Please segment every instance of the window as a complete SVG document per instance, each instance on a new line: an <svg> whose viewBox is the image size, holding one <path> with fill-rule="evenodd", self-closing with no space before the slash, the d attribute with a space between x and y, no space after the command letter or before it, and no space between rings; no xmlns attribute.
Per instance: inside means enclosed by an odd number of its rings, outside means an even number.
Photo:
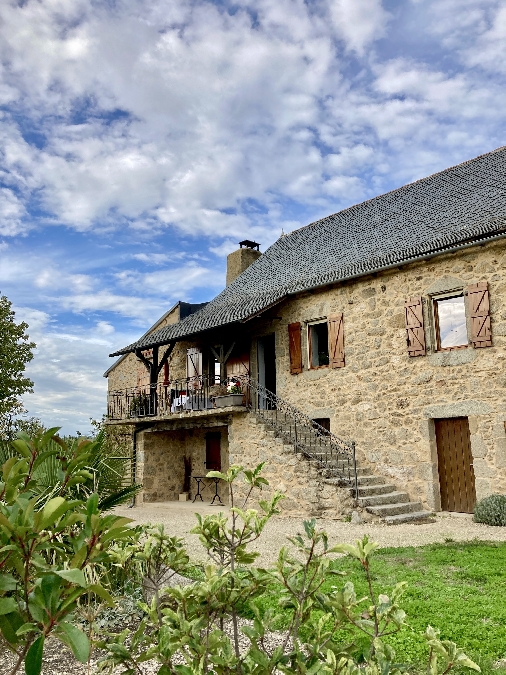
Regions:
<svg viewBox="0 0 506 675"><path fill-rule="evenodd" d="M438 298L434 299L434 311L436 342L437 350L441 351L448 350L466 348L468 344L466 313L464 296L462 294L454 297Z"/></svg>
<svg viewBox="0 0 506 675"><path fill-rule="evenodd" d="M331 433L330 432L330 418L313 418L313 422L320 426L321 427L325 430L323 433L320 428L317 430L325 436L325 432Z"/></svg>
<svg viewBox="0 0 506 675"><path fill-rule="evenodd" d="M327 321L317 323L309 324L308 328L309 360L310 368L314 368L325 367L329 365L328 327Z"/></svg>

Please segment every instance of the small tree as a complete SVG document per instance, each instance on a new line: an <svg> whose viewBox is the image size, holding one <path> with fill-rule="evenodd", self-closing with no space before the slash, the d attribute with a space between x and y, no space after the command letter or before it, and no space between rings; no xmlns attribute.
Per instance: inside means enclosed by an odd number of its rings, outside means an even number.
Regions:
<svg viewBox="0 0 506 675"><path fill-rule="evenodd" d="M15 323L15 316L11 302L4 296L0 296L0 415L5 415L19 407L19 397L24 393L32 390L33 383L30 379L23 376L26 365L33 357L33 350L36 346L35 343L29 341L29 337L26 331L29 327L25 322Z"/></svg>

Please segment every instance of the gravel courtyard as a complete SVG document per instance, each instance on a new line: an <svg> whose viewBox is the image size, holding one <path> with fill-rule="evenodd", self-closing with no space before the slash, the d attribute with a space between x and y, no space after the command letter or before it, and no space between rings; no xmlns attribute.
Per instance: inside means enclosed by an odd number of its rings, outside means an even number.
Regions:
<svg viewBox="0 0 506 675"><path fill-rule="evenodd" d="M447 540L464 541L475 539L490 541L506 541L506 527L492 527L472 522L472 515L443 513L437 515L434 523L417 525L407 524L388 526L375 523L366 523L359 525L328 519L319 519L317 524L329 534L329 543L351 543L367 534L382 547L399 547L409 545L420 546ZM166 502L149 504L131 508L116 508L115 513L131 518L137 523L164 523L167 533L185 538L189 555L195 561L204 561L206 554L197 536L189 533L196 522L195 511L202 514L213 513L226 509L199 503ZM286 543L286 537L295 535L302 530L302 519L274 517L267 525L260 539L250 548L260 552L259 564L265 565L274 561L281 546Z"/></svg>

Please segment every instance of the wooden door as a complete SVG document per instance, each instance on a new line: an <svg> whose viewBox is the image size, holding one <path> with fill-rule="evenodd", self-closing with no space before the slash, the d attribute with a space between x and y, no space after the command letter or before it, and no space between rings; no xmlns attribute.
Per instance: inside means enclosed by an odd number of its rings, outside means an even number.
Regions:
<svg viewBox="0 0 506 675"><path fill-rule="evenodd" d="M208 433L206 436L206 467L207 471L221 471L221 433Z"/></svg>
<svg viewBox="0 0 506 675"><path fill-rule="evenodd" d="M476 502L475 481L470 441L470 436L468 418L458 418L444 419L435 421L441 501L441 507L443 511L450 511L468 513L472 513Z"/></svg>

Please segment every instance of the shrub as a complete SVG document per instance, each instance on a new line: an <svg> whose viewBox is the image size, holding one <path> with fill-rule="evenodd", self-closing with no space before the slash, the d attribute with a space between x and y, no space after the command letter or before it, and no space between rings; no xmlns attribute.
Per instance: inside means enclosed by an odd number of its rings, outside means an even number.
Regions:
<svg viewBox="0 0 506 675"><path fill-rule="evenodd" d="M158 662L157 675L293 675L399 675L406 669L396 663L394 650L382 639L406 627L406 616L400 605L406 583L397 584L389 596L373 589L370 560L377 545L365 538L354 545L343 544L330 547L325 533L317 529L315 520L304 522L304 532L289 539L292 550L282 547L275 566L265 569L252 565L259 554L247 548L259 537L270 518L279 511L277 505L282 497L278 493L269 501L259 501L261 512L246 507L252 493L268 483L261 475L262 464L252 471L233 464L226 474L213 471L207 477L218 477L228 485L231 505L230 519L223 513L197 517L197 524L192 532L198 535L212 562L204 568L205 577L186 586L169 587L154 593L151 603L139 603L146 615L136 632L125 630L98 643L106 654L99 664L100 672L127 675L144 673L143 664L152 659ZM142 561L144 569L151 569L150 584L158 590L166 567L184 574L189 564L179 539L168 537L160 529L150 532ZM445 675L455 666L481 670L452 641L440 640L438 631L428 626L425 633L428 650L428 673ZM337 581L342 573L330 563L337 554L348 554L359 561L370 591L365 598L359 598L351 581L324 591L324 583L332 574ZM262 614L257 601L275 587L281 589L279 608L289 613L288 629L274 645L266 638L279 625L280 613L271 607ZM241 474L248 485L247 498L239 504L232 485ZM353 632L352 643L343 644L336 630L348 627ZM241 614L246 610L254 617L249 625L241 625ZM130 546L119 546L126 551L119 563L130 556Z"/></svg>
<svg viewBox="0 0 506 675"><path fill-rule="evenodd" d="M483 499L477 503L474 512L474 522L483 523L492 526L506 526L506 495L494 494Z"/></svg>
<svg viewBox="0 0 506 675"><path fill-rule="evenodd" d="M12 443L12 455L3 465L0 477L0 637L15 656L15 662L8 675L16 675L24 662L26 675L37 675L41 672L44 643L51 634L69 647L80 662L88 661L90 653L89 638L74 623L74 615L81 597L101 597L106 603L113 604L113 599L100 582L103 571L110 564L109 549L113 542L131 538L130 519L100 513L98 493L81 493L76 489L94 478L88 470L93 452L93 443L83 440L71 451L65 443L55 435L56 429L51 429L31 439L25 434ZM48 487L45 469L58 455L62 458L56 483Z"/></svg>

